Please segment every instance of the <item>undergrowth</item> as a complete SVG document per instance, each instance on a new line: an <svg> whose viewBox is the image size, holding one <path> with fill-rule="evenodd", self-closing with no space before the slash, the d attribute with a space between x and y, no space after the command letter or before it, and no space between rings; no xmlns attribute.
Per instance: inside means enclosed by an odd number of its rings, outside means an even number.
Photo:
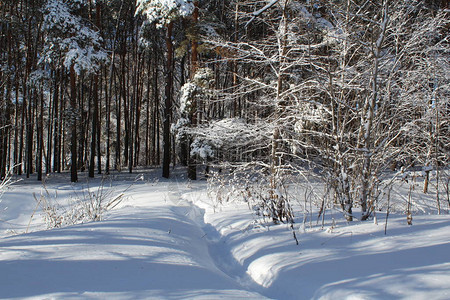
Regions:
<svg viewBox="0 0 450 300"><path fill-rule="evenodd" d="M37 210L41 212L44 221L48 229L57 228L94 221L102 221L106 212L112 210L126 198L125 194L133 185L135 181L123 189L118 191L114 188L110 180L107 185L106 179L102 179L98 187L92 187L88 185L87 187L78 191L73 190L69 198L62 203L60 200L57 192L51 193L43 181L43 187L39 195L33 194L36 204L36 208L30 219L30 224Z"/></svg>

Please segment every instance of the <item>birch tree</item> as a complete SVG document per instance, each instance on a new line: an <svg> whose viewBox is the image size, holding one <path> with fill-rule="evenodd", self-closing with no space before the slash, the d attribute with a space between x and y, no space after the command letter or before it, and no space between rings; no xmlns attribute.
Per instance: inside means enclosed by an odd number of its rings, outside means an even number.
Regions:
<svg viewBox="0 0 450 300"><path fill-rule="evenodd" d="M299 171L303 159L296 150L298 141L294 127L300 116L298 109L308 103L313 104L316 100L309 98L315 70L312 66L313 58L311 49L319 49L326 45L321 42L321 37L314 38L307 31L312 30L319 34L318 23L312 24L311 29L307 27L311 20L311 16L306 7L295 1L285 0L239 6L240 21L247 32L246 38L233 42L210 34L209 43L220 53L224 53L223 60L234 60L240 65L237 73L232 74L239 78L240 84L232 89L230 93L221 93L220 101L235 102L237 97L245 98L252 110L245 112L250 116L246 119L231 119L226 122L213 122L205 129L209 132L218 126L230 125L229 130L237 135L235 142L209 142L204 140L205 144L218 144L234 147L236 152L241 153L233 165L243 173L257 171L260 176L256 176L263 190L252 196L266 216L272 219L275 223L282 222L292 223L294 218L291 204L286 187L289 175ZM238 125L246 122L248 130L253 129L255 137L242 140L242 136L249 132ZM229 135L223 135L224 139Z"/></svg>
<svg viewBox="0 0 450 300"><path fill-rule="evenodd" d="M400 124L400 140L403 146L400 152L398 163L404 167L415 165L421 166L424 174L424 180L423 193L429 192L430 174L432 170L436 174L435 188L438 211L440 212L439 185L441 180L440 172L445 176L445 166L448 166L449 139L449 79L450 66L448 49L449 39L447 31L449 24L448 12L417 1L414 5L399 4L392 17L393 27L392 35L395 36L395 43L397 50L397 60L398 70L392 73L391 93L396 105L392 109L399 117L397 121L401 120Z"/></svg>
<svg viewBox="0 0 450 300"><path fill-rule="evenodd" d="M315 146L322 152L323 162L328 174L327 181L335 192L335 197L342 206L348 220L353 220L352 206L361 206L363 220L372 215L384 185L389 172L386 172L393 163L406 157L405 153L424 153L423 150L414 149L407 145L415 139L405 139L404 134L409 131L405 121L411 118L411 111L416 111L423 101L433 97L431 90L417 89L422 83L429 84L429 79L411 76L430 74L422 66L431 66L438 56L441 62L445 61L443 48L447 38L442 39L442 29L446 22L441 11L433 18L422 2L402 3L387 1L376 3L347 1L339 4L329 4L326 8L335 29L332 33L328 53L329 63L323 65L327 70L329 81L322 88L330 102L329 109L331 113L331 135L325 144ZM442 74L448 64L442 62L440 70L434 75ZM406 86L409 90L408 96L402 92ZM423 144L435 147L433 142L428 141ZM422 71L408 73L418 68ZM405 167L412 166L408 162ZM407 104L410 109L404 109ZM440 54L436 56L429 53Z"/></svg>

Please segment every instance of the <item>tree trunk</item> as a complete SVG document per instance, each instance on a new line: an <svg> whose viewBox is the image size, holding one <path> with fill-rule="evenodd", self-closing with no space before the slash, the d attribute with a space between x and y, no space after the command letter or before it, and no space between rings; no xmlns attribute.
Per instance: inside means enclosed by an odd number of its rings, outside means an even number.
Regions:
<svg viewBox="0 0 450 300"><path fill-rule="evenodd" d="M274 117L277 124L273 132L271 144L271 151L270 160L271 169L270 188L272 216L274 223L283 222L283 219L286 215L281 202L278 192L281 182L280 173L281 163L281 156L279 152L281 136L280 128L282 125L279 120L284 115L285 105L281 95L283 90L283 77L284 75L282 69L284 66L287 49L286 45L287 41L286 25L287 19L286 12L286 8L284 8L279 27L281 30L280 34L278 60L279 58L279 66L275 102L276 100Z"/></svg>
<svg viewBox="0 0 450 300"><path fill-rule="evenodd" d="M372 161L373 139L372 134L375 112L375 108L378 96L378 83L379 61L381 54L382 47L385 37L388 19L387 10L387 4L385 4L383 15L383 20L381 24L381 30L374 46L373 55L374 53L374 65L372 73L372 86L371 97L367 98L361 118L361 126L360 135L363 141L364 148L362 151L364 156L361 174L361 200L362 220L366 220L370 214L370 209L368 212L368 202L370 191L370 184L372 172Z"/></svg>
<svg viewBox="0 0 450 300"><path fill-rule="evenodd" d="M145 166L148 166L150 163L150 106L151 100L150 102L151 82L151 70L152 64L151 57L148 62L147 69L147 80L146 101L146 115L145 146Z"/></svg>
<svg viewBox="0 0 450 300"><path fill-rule="evenodd" d="M97 115L97 132L96 137L97 137L96 141L97 159L97 172L98 174L102 174L102 163L101 156L102 158L101 151L101 131L102 125L101 123L100 112L99 110L101 106L101 97L98 98ZM102 83L101 70L99 75L96 75L99 77L100 81L98 88L98 92L99 91L101 95L101 91Z"/></svg>
<svg viewBox="0 0 450 300"><path fill-rule="evenodd" d="M73 64L72 64L70 68L70 82L71 96L70 100L71 110L71 147L70 145L71 153L71 182L78 182L77 167L77 150L78 152L77 145L77 116L76 112L77 106L77 102L76 79L76 75Z"/></svg>
<svg viewBox="0 0 450 300"><path fill-rule="evenodd" d="M56 71L52 71L52 78L54 78L53 85L51 89L50 87L50 95L51 95L48 107L48 118L46 124L47 122L47 145L45 171L45 173L48 174L51 172L52 148L52 144L53 140L52 139L54 131L53 122L55 118L54 101L55 103L55 89L57 89L57 87L55 83L56 79L56 74L55 76Z"/></svg>
<svg viewBox="0 0 450 300"><path fill-rule="evenodd" d="M90 156L89 171L89 176L90 178L94 178L95 168L95 160L97 140L97 134L98 125L97 127L98 119L98 83L99 79L97 74L96 74L92 77L94 77L93 84L93 91L92 95L93 99L93 110L92 119L91 142Z"/></svg>
<svg viewBox="0 0 450 300"><path fill-rule="evenodd" d="M94 75L94 116L96 128L96 146L95 146L97 154L97 170L98 174L102 174L101 163L101 151L100 147L101 143L101 121L99 115L99 105L101 105L101 100L99 94L101 90L101 67L99 73ZM101 31L102 30L101 17L101 2L96 0L96 24L97 28ZM93 165L94 163L92 160L91 164ZM98 84L100 79L100 85ZM93 151L93 149L90 150Z"/></svg>
<svg viewBox="0 0 450 300"><path fill-rule="evenodd" d="M37 156L36 160L37 164L37 179L38 181L42 181L43 169L43 155L44 139L43 135L44 131L44 124L43 120L44 112L44 98L43 91L41 91L40 94L40 115L38 121L37 119L38 124L37 129L37 135L38 139L37 144Z"/></svg>
<svg viewBox="0 0 450 300"><path fill-rule="evenodd" d="M110 173L110 159L111 157L110 148L111 142L110 144L111 132L110 134L111 127L110 123L111 124L110 120L111 116L111 106L112 80L112 70L110 70L110 79L109 77L110 83L110 88L108 91L108 85L106 68L105 70L105 91L106 113L105 127L106 133L106 154L105 173L108 174ZM114 52L113 55L110 68L112 69L114 64Z"/></svg>
<svg viewBox="0 0 450 300"><path fill-rule="evenodd" d="M31 94L32 96L32 93L34 97L34 91L29 91L28 98L28 109L26 127L27 128L26 133L26 176L28 179L33 172L33 126L33 112L32 107L33 107Z"/></svg>
<svg viewBox="0 0 450 300"><path fill-rule="evenodd" d="M14 168L14 172L15 174L19 174L19 169L21 169L21 167L19 164L20 157L19 148L19 95L19 81L16 77L15 94L16 92L15 99L15 105L14 136L14 151L13 158Z"/></svg>
<svg viewBox="0 0 450 300"><path fill-rule="evenodd" d="M160 164L160 105L159 92L158 83L159 85L158 76L158 54L156 44L156 39L155 37L154 46L154 54L153 77L153 97L154 101L153 106L153 112L152 145L153 152L152 155L152 164L156 166Z"/></svg>
<svg viewBox="0 0 450 300"><path fill-rule="evenodd" d="M170 174L171 144L170 126L171 120L172 102L173 76L173 45L172 38L173 24L171 21L167 26L166 46L167 48L166 76L165 97L164 117L163 128L163 166L163 171L162 176L165 178L169 178Z"/></svg>
<svg viewBox="0 0 450 300"><path fill-rule="evenodd" d="M197 180L197 162L195 156L190 155L190 151L191 141L189 140L187 152L188 158L188 178L192 180ZM199 65L198 60L198 42L194 36L191 47L191 80L194 77ZM197 104L194 98L192 103L190 120L191 118L191 126L196 128L197 124ZM196 26L198 22L199 12L198 1L194 1L194 9L193 14L194 26Z"/></svg>
<svg viewBox="0 0 450 300"><path fill-rule="evenodd" d="M60 172L61 170L60 166L61 166L60 162L61 144L61 137L62 119L60 118L62 107L58 107L60 103L62 105L64 94L62 92L60 96L59 90L63 88L63 71L57 69L56 74L55 82L54 101L54 115L55 113L54 122L54 130L55 130L53 146L54 147L53 152L53 172Z"/></svg>
<svg viewBox="0 0 450 300"><path fill-rule="evenodd" d="M120 171L121 165L120 153L121 147L121 122L122 122L121 118L122 98L120 94L119 94L117 98L118 102L116 104L116 118L117 122L116 129L116 143L115 164L115 169Z"/></svg>

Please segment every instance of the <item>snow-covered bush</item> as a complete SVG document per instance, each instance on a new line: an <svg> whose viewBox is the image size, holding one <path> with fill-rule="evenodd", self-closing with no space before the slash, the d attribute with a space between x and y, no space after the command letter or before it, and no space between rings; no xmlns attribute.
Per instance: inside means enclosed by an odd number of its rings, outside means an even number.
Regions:
<svg viewBox="0 0 450 300"><path fill-rule="evenodd" d="M257 164L247 163L249 164L236 166L230 166L226 169L221 169L213 171L208 178L208 194L210 198L214 202L214 206L219 206L228 202L239 201L244 201L255 214L263 223L272 222L276 224L283 223L294 224L294 211L291 203L298 203L300 195L295 193L291 188L293 179L288 176L278 176L284 180L279 184L279 188L274 188L267 173L267 169L263 166ZM226 170L233 170L231 172Z"/></svg>
<svg viewBox="0 0 450 300"><path fill-rule="evenodd" d="M194 6L191 0L138 0L136 14L145 14L147 21L151 23L155 22L157 26L161 27L166 25L175 19L179 17L185 17L191 14L194 10Z"/></svg>
<svg viewBox="0 0 450 300"><path fill-rule="evenodd" d="M1 203L1 199L6 190L12 185L22 180L20 179L13 179L13 174L14 168L17 166L14 166L7 170L4 177L2 178L0 178L0 201Z"/></svg>
<svg viewBox="0 0 450 300"><path fill-rule="evenodd" d="M1 179L0 184L0 202L3 195L7 188L12 184L13 184L12 178L11 176L11 172L7 172L5 176Z"/></svg>
<svg viewBox="0 0 450 300"><path fill-rule="evenodd" d="M211 122L199 125L198 127L191 130L191 134L195 137L190 153L199 155L203 158L208 158L215 159L219 154L228 155L232 157L237 153L243 150L249 152L255 151L263 145L267 143L270 125L263 122L249 123L241 118L228 118ZM229 161L237 161L236 157Z"/></svg>
<svg viewBox="0 0 450 300"><path fill-rule="evenodd" d="M61 203L58 197L57 193L53 194L47 189L44 182L42 191L39 196L34 195L37 205L42 212L44 221L49 229L63 227L88 222L103 220L105 213L114 208L125 199L125 193L133 184L120 191L116 191L112 186L112 181L107 187L103 179L97 188L88 187L77 192L74 190L67 203Z"/></svg>
<svg viewBox="0 0 450 300"><path fill-rule="evenodd" d="M179 102L180 102L179 112L181 116L193 115L193 113L197 113L196 108L196 103L203 100L207 100L208 97L212 96L212 91L211 87L214 82L214 74L212 70L208 68L200 68L196 70L192 80L190 80L181 87L180 96Z"/></svg>

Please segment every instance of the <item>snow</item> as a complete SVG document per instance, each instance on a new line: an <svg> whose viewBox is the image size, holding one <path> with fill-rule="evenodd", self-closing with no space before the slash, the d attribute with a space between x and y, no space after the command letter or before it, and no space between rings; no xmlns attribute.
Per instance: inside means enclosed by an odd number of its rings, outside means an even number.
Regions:
<svg viewBox="0 0 450 300"><path fill-rule="evenodd" d="M39 196L44 189L42 185L31 178L16 183L4 193L0 205L0 298L41 299L45 298L60 299L74 298L95 299L265 299L450 299L450 263L450 219L448 215L414 214L412 226L406 226L406 217L402 214L390 213L387 234L383 234L385 214L378 212L379 226L369 222L353 222L349 225L337 211L329 211L325 226L317 225L315 217L306 216L307 222L294 224L300 244L296 246L291 230L285 225L270 225L256 218L248 208L248 204L235 201L219 204L208 198L205 181L190 182L183 179L180 172L171 180L158 180L159 170L143 170L141 180L135 181L135 174L112 174L111 187L103 182L104 188L113 194L124 193L124 198L115 208L106 212L101 222L88 222L48 231L32 194ZM63 206L89 191L97 191L102 184L100 179L87 181L82 175L79 184L69 184L69 174L49 176L44 188Z"/></svg>
<svg viewBox="0 0 450 300"><path fill-rule="evenodd" d="M107 61L107 54L101 47L102 40L98 31L92 29L84 25L86 21L78 16L71 13L71 10L79 8L84 2L79 0L68 3L54 0L48 0L44 10L44 21L43 26L46 44L43 55L40 60L40 64L47 63L52 63L54 59L58 59L61 51L63 54L63 59L64 66L68 69L73 65L77 74L81 74L83 71L94 72L98 70L99 62Z"/></svg>
<svg viewBox="0 0 450 300"><path fill-rule="evenodd" d="M189 130L196 136L191 146L191 155L197 154L203 157L213 156L214 152L218 149L222 151L235 147L244 147L248 150L260 141L260 144L265 144L268 138L267 133L271 134L271 124L260 122L251 124L240 118L227 118L220 120L213 120L206 124L201 124L196 128Z"/></svg>
<svg viewBox="0 0 450 300"><path fill-rule="evenodd" d="M192 156L197 155L204 160L205 160L210 157L214 157L214 153L213 146L212 146L197 139L195 139L193 143L191 145L191 149L190 153Z"/></svg>
<svg viewBox="0 0 450 300"><path fill-rule="evenodd" d="M195 93L198 89L197 85L193 83L189 82L188 82L182 86L180 92L180 112L187 112L190 108L192 104L192 98Z"/></svg>
<svg viewBox="0 0 450 300"><path fill-rule="evenodd" d="M194 6L191 0L137 0L137 9L136 13L144 14L150 23L155 22L159 28L166 25L178 17L185 17L190 15L194 11Z"/></svg>

